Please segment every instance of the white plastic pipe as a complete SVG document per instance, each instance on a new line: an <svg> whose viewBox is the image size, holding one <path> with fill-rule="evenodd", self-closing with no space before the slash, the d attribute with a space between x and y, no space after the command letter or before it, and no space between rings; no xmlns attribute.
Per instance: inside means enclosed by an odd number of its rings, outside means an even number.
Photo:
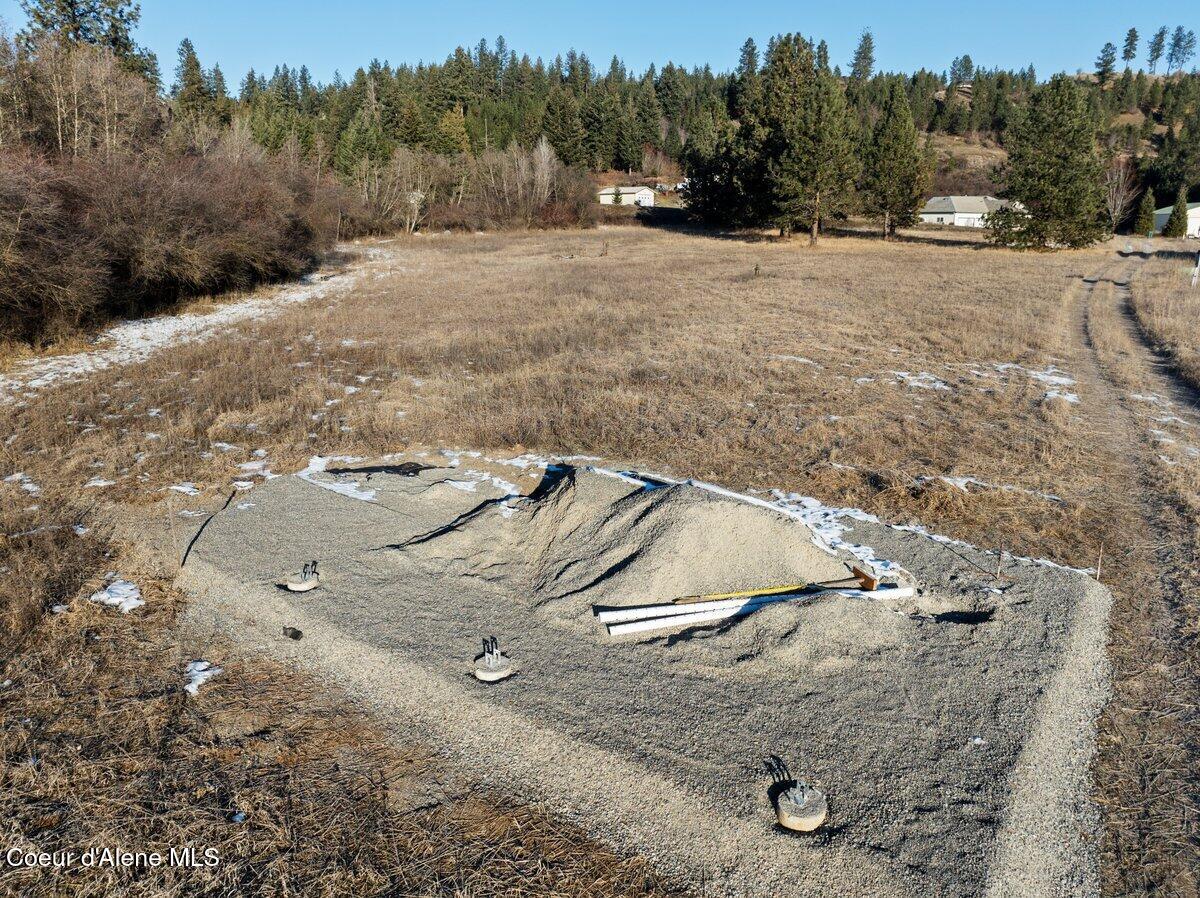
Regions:
<svg viewBox="0 0 1200 898"><path fill-rule="evenodd" d="M609 624L654 617L662 617L695 613L702 611L739 608L747 604L759 604L829 593L837 593L858 598L903 598L913 595L912 588L884 584L872 592L853 588L837 588L758 595L726 599L685 603L669 603L600 610L596 615L602 623Z"/></svg>
<svg viewBox="0 0 1200 898"><path fill-rule="evenodd" d="M608 625L608 635L617 636L687 626L746 615L768 604L814 598L819 596L840 595L853 598L906 598L915 595L914 587L884 586L875 590L837 589L685 604L667 604L615 609L599 612L597 616Z"/></svg>

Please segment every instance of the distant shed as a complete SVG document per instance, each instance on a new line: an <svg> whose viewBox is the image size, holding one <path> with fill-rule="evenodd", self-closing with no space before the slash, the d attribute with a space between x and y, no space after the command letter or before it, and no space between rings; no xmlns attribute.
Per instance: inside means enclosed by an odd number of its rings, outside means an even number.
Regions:
<svg viewBox="0 0 1200 898"><path fill-rule="evenodd" d="M989 196L976 196L956 195L931 197L919 213L922 222L963 227L984 227L989 214L1009 205L1008 201Z"/></svg>
<svg viewBox="0 0 1200 898"><path fill-rule="evenodd" d="M1194 238L1200 237L1200 202L1188 204L1186 236ZM1155 211L1154 220L1154 232L1159 235L1164 228L1173 210L1173 206L1168 206Z"/></svg>
<svg viewBox="0 0 1200 898"><path fill-rule="evenodd" d="M651 188L643 186L615 186L601 189L598 194L600 204L607 205L617 204L616 197L620 195L620 205L632 205L644 207L653 207L655 202L654 192Z"/></svg>

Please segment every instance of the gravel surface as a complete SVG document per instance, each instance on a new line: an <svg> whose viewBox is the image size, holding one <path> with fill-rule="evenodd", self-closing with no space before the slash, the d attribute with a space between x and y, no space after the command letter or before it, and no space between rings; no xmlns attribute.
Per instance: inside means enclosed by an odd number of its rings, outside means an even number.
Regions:
<svg viewBox="0 0 1200 898"><path fill-rule="evenodd" d="M676 596L840 577L846 560L820 548L805 524L769 509L687 484L662 486L566 466L549 470L529 499L513 499L511 484L436 468L408 477L382 470L276 478L253 492L253 506L223 510L202 529L180 578L193 595L192 624L236 636L248 650L293 659L339 683L381 714L402 737L423 739L464 764L468 778L535 798L613 846L639 853L715 895L1098 895L1095 850L1097 819L1089 794L1095 718L1107 694L1106 625L1110 594L1085 574L1035 562L1005 561L1006 581L994 580L995 555L880 524L847 519L848 537L913 573L920 588L914 599L887 602L840 597L771 605L744 619L638 639L612 640L593 617L592 607L670 600ZM829 796L830 822L803 837L775 829L765 760L774 754ZM496 635L518 672L503 683L486 687L470 675L484 636ZM313 557L321 561L322 588L292 595L276 584ZM282 636L284 625L304 631L300 642Z"/></svg>

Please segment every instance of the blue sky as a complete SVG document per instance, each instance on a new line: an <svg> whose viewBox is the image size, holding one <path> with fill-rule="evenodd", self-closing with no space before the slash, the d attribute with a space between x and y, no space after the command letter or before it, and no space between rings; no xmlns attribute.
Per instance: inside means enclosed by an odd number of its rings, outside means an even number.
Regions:
<svg viewBox="0 0 1200 898"><path fill-rule="evenodd" d="M752 35L762 47L773 33L795 31L828 40L832 59L845 67L863 28L871 27L876 39L878 68L894 70L947 69L953 57L967 52L978 66L1016 68L1033 62L1040 76L1090 67L1104 42L1111 40L1119 46L1128 27L1136 26L1144 37L1163 24L1200 29L1200 16L1192 3L1062 2L955 3L944 0L829 2L665 0L609 6L572 0L507 2L500 0L389 0L142 0L143 15L138 40L156 52L168 82L180 38L191 37L205 66L218 61L232 84L250 67L267 72L278 63L307 64L316 79L327 81L337 69L347 76L374 57L397 62L440 61L458 45L470 46L503 33L511 49L548 59L574 46L604 68L615 51L633 70L669 60L688 66L710 62L717 72L732 68L743 40ZM18 0L0 0L0 16L15 30L25 22Z"/></svg>

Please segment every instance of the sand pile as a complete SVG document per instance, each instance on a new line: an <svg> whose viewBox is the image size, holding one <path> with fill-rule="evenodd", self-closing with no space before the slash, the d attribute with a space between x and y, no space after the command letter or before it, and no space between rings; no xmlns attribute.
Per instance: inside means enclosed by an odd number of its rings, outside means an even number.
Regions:
<svg viewBox="0 0 1200 898"><path fill-rule="evenodd" d="M276 478L210 521L194 544L180 581L196 598L189 611L196 626L220 628L253 652L270 652L328 676L386 716L401 734L419 733L486 782L536 798L605 841L641 853L693 883L704 875L709 894L846 896L1095 894L1095 827L1088 775L1096 716L1106 692L1105 629L1110 594L1084 574L1030 562L1005 564L1011 580L1000 585L985 573L995 562L974 549L860 520L847 520L848 536L919 576L918 598L898 604L838 597L766 607L746 618L669 634L613 641L592 616L592 605L632 605L690 594L840 577L846 560L821 549L804 523L757 504L690 485L563 467L549 469L524 499L502 478L434 468L410 477L382 470ZM799 838L775 832L764 759L776 754L829 796L830 822L814 836ZM519 673L494 687L471 676L481 636L496 635ZM301 595L281 591L277 580L314 557L321 560L322 588ZM299 643L281 636L284 625L304 631Z"/></svg>
<svg viewBox="0 0 1200 898"><path fill-rule="evenodd" d="M551 471L530 499L510 504L516 511L506 516L498 504L450 529L440 529L398 545L396 549L427 565L453 567L458 576L480 578L505 587L556 621L590 622L592 605L628 605L706 593L829 580L846 576L849 568L834 552L819 547L811 530L767 509L729 500L680 483L647 489L628 480L565 468Z"/></svg>

